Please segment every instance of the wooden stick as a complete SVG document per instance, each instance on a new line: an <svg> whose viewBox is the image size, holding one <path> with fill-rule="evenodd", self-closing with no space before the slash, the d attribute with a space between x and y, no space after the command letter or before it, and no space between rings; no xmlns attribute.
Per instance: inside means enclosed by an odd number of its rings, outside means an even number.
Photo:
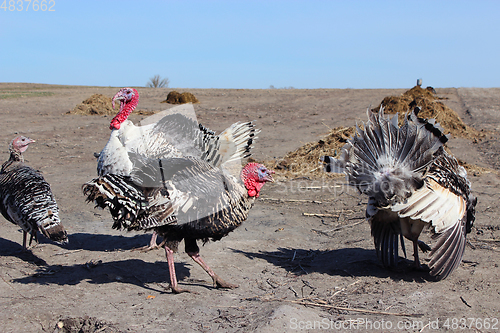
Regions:
<svg viewBox="0 0 500 333"><path fill-rule="evenodd" d="M345 288L347 288L355 284L356 284L362 280L356 280L356 281L341 289L336 292L332 295L332 297L337 295L339 293L345 290L347 289Z"/></svg>
<svg viewBox="0 0 500 333"><path fill-rule="evenodd" d="M412 314L400 313L396 313L381 311L377 311L364 309L354 308L349 308L331 305L322 304L300 301L288 300L284 300L285 302L289 302L304 305L316 306L321 307L335 309L337 310L350 311L365 313L375 314L388 315L400 316L404 316L419 317L424 315L422 314Z"/></svg>
<svg viewBox="0 0 500 333"><path fill-rule="evenodd" d="M335 214L330 214L314 213L310 213L302 212L303 216L318 217L339 217L339 215Z"/></svg>
<svg viewBox="0 0 500 333"><path fill-rule="evenodd" d="M331 188L340 188L343 186L337 185L333 186L329 185L324 185L326 186L302 186L298 188L303 189L314 189Z"/></svg>
<svg viewBox="0 0 500 333"><path fill-rule="evenodd" d="M71 250L59 252L52 255L51 256L63 255L72 254L78 252L83 251L83 249L77 249L75 250Z"/></svg>
<svg viewBox="0 0 500 333"><path fill-rule="evenodd" d="M326 203L333 203L335 202L327 201L308 200L302 199L290 199L272 198L258 198L261 200L267 200L283 202L295 202L314 203L321 204Z"/></svg>
<svg viewBox="0 0 500 333"><path fill-rule="evenodd" d="M1 276L2 280L11 288L18 294L25 299L29 299L26 297L12 286L3 276Z"/></svg>

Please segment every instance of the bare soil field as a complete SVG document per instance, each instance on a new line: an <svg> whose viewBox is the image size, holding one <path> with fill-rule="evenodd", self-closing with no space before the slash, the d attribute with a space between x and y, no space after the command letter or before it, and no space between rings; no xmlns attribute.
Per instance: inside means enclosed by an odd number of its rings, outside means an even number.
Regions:
<svg viewBox="0 0 500 333"><path fill-rule="evenodd" d="M65 114L94 93L112 97L120 88L67 86L18 83L0 83L0 160L8 160L8 143L19 133L36 140L24 155L27 163L42 172L52 188L61 211L61 219L69 234L69 244L61 246L40 237L40 243L28 252L22 252L22 231L11 223L0 217L0 332L311 332L336 330L362 332L432 332L436 331L493 332L500 330L500 222L500 88L436 88L437 95L470 126L486 134L480 139L452 138L447 146L461 161L482 167L482 171L469 174L473 192L478 198L476 218L461 265L445 281L433 282L425 272L414 271L407 264L394 271L385 270L377 259L368 223L364 219L367 199L345 185L343 177L314 177L307 172L290 178L278 175L275 183L267 184L244 224L219 242L206 243L199 252L223 280L240 285L234 290L213 289L210 277L182 251L176 254L176 268L180 285L197 293L173 294L169 289L168 267L164 251L137 252L130 250L149 243L150 234L116 231L111 228L112 220L108 211L98 210L84 201L81 185L96 176L95 152L99 153L108 140L110 116ZM194 105L199 122L218 133L236 121L254 120L261 130L252 157L269 165L308 142L316 141L336 126L349 126L366 119L366 108L377 106L387 96L403 94L403 89L356 90L350 89L284 90L174 89L193 93L200 102ZM172 106L163 102L172 89L138 88L140 94L139 111L160 111ZM136 124L147 115L133 114L130 118ZM406 242L408 259L412 259L411 243Z"/></svg>

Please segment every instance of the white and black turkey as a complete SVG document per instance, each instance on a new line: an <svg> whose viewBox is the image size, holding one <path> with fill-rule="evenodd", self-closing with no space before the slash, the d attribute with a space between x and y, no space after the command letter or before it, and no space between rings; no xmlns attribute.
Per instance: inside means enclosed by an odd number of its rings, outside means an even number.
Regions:
<svg viewBox="0 0 500 333"><path fill-rule="evenodd" d="M186 252L211 276L215 287L231 288L235 286L219 278L200 257L197 241L219 240L240 225L247 217L254 200L265 182L273 181L272 172L259 163L249 163L242 170L240 158L247 157L258 132L251 122L234 124L219 135L200 125L194 120L181 114L170 114L150 125L136 127L126 120L122 110L131 113L129 105L136 106L137 92L131 88L123 88L113 99L121 99L121 111L111 122L113 129L110 140L99 157L98 168L99 177L85 184L83 189L88 201L96 202L96 206L109 208L114 221L113 228L132 230L153 230L164 238L163 245L165 249L168 263L172 290L177 293L186 291L178 287L174 266L173 254L177 249L179 242L184 239ZM110 162L121 163L119 167Z"/></svg>
<svg viewBox="0 0 500 333"><path fill-rule="evenodd" d="M370 196L366 212L378 257L386 267L395 267L398 262L399 238L406 257L402 235L412 241L414 250L414 265L420 269L418 250L430 251L429 274L439 280L446 278L461 262L466 244L466 234L470 232L475 218L475 207L478 200L471 194L470 186L465 169L459 165L456 159L444 150L443 145L448 139L434 119L428 121L417 117L420 108L415 108L407 118L402 126L398 126L397 115L391 119L384 116L382 106L377 114L368 110L368 120L363 130L356 126L357 132L351 140L343 147L341 155L337 158L326 156L322 157L327 172L345 173L349 184L355 186L360 192ZM418 238L424 227L430 227L434 234L435 243L432 249Z"/></svg>
<svg viewBox="0 0 500 333"><path fill-rule="evenodd" d="M59 243L65 243L68 241L67 234L59 218L59 210L51 190L50 186L39 172L24 164L24 159L22 153L25 152L29 145L35 141L23 136L18 136L12 140L9 146L10 156L9 160L3 163L0 173L0 212L7 220L21 227L23 231L23 249L27 250L27 233L31 235L29 243L30 247L33 239L37 240L37 231L39 230L43 235L52 240Z"/></svg>
<svg viewBox="0 0 500 333"><path fill-rule="evenodd" d="M145 125L137 126L127 119L139 103L139 92L133 88L121 88L112 99L113 109L116 101L120 101L120 110L110 123L111 134L110 138L98 157L97 171L99 176L110 174L124 176L130 176L133 166L129 153L136 154L146 158L196 157L208 161L215 166L219 166L223 163L238 160L242 157L248 157L253 140L259 132L251 122L241 123L236 123L216 137L214 132L197 123L193 108L173 108L176 112L169 110L160 113L148 118ZM159 247L156 243L157 234L154 230L149 246L140 249L145 250L155 249ZM156 118L156 122L149 121Z"/></svg>

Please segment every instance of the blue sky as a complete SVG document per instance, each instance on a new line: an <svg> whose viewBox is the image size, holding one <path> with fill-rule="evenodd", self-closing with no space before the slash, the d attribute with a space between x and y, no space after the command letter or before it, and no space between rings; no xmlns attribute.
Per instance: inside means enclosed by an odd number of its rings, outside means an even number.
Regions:
<svg viewBox="0 0 500 333"><path fill-rule="evenodd" d="M81 1L55 0L52 12L26 8L28 1L23 1L23 11L18 11L21 1L16 1L16 10L11 11L6 0L7 9L0 8L0 82L28 82L58 84L111 86L144 86L150 77L156 74L169 78L171 87L194 88L266 88L270 86L304 88L408 88L414 86L417 78L422 78L424 86L445 87L500 87L500 1L272 1L126 1Z"/></svg>

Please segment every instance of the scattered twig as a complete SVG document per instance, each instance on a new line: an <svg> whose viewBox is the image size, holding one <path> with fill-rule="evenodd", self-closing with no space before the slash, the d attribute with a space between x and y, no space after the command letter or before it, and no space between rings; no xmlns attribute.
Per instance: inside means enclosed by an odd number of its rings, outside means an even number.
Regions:
<svg viewBox="0 0 500 333"><path fill-rule="evenodd" d="M315 213L310 213L302 212L303 216L321 217L339 217L339 215L335 214L331 214Z"/></svg>
<svg viewBox="0 0 500 333"><path fill-rule="evenodd" d="M358 225L365 222L364 221L364 220L351 224L342 226L340 226L330 230L326 230L310 229L321 234L323 234L327 236L331 236L327 233L330 232L334 232L348 227L352 227Z"/></svg>
<svg viewBox="0 0 500 333"><path fill-rule="evenodd" d="M423 332L423 331L426 327L430 325L431 322L429 321L426 325L422 327L422 329L418 332Z"/></svg>
<svg viewBox="0 0 500 333"><path fill-rule="evenodd" d="M266 200L282 202L294 202L307 203L326 204L333 203L335 202L329 201L319 201L315 200L297 199L291 199L273 198L258 198L261 200Z"/></svg>
<svg viewBox="0 0 500 333"><path fill-rule="evenodd" d="M347 286L339 290L332 295L332 297L335 296L341 292L345 291L346 289L347 288L356 284L362 280L357 280Z"/></svg>
<svg viewBox="0 0 500 333"><path fill-rule="evenodd" d="M462 301L467 307L472 308L472 306L468 304L462 296L460 296L460 298Z"/></svg>
<svg viewBox="0 0 500 333"><path fill-rule="evenodd" d="M2 280L11 288L18 294L25 299L29 299L26 297L17 290L6 280L5 279L3 276L1 276Z"/></svg>
<svg viewBox="0 0 500 333"><path fill-rule="evenodd" d="M324 166L320 166L318 167L317 167L307 172L311 173L323 167Z"/></svg>
<svg viewBox="0 0 500 333"><path fill-rule="evenodd" d="M417 314L397 313L371 310L355 308L351 308L336 306L335 305L321 304L310 302L291 300L284 300L285 302L289 302L304 305L323 307L333 309L347 311L351 311L365 313L377 314L384 315L404 316L419 317L424 315L422 314Z"/></svg>
<svg viewBox="0 0 500 333"><path fill-rule="evenodd" d="M500 239L479 239L476 241L481 242L500 242Z"/></svg>
<svg viewBox="0 0 500 333"><path fill-rule="evenodd" d="M294 290L292 286L291 285L288 289L292 291L295 295L295 297L298 297L298 293Z"/></svg>
<svg viewBox="0 0 500 333"><path fill-rule="evenodd" d="M298 188L303 189L315 189L332 188L340 188L343 186L337 185L332 186L330 185L325 185L323 186L302 186Z"/></svg>
<svg viewBox="0 0 500 333"><path fill-rule="evenodd" d="M78 252L83 251L83 249L77 249L75 250L71 250L59 252L52 255L50 256L54 256L63 255L72 254Z"/></svg>
<svg viewBox="0 0 500 333"><path fill-rule="evenodd" d="M309 274L299 263L299 267L307 274L305 275Z"/></svg>

